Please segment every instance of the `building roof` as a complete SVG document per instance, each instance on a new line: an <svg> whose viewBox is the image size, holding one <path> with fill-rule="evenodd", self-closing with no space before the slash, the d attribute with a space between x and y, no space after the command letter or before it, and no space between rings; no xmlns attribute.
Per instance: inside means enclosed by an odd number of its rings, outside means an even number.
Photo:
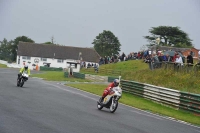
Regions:
<svg viewBox="0 0 200 133"><path fill-rule="evenodd" d="M100 57L100 55L94 50L96 49L91 48L87 48L68 46L62 46L46 44L41 44L25 42L19 42L18 48L17 55L22 56L36 57L49 58L62 59L66 59L79 60L79 54L81 51L81 56L83 61L94 62L98 62Z"/></svg>

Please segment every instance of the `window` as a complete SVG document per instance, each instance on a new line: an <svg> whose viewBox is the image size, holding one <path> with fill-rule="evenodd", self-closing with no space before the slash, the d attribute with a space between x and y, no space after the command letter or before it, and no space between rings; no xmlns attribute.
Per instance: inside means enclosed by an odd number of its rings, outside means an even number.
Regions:
<svg viewBox="0 0 200 133"><path fill-rule="evenodd" d="M41 58L41 61L47 61L47 58Z"/></svg>
<svg viewBox="0 0 200 133"><path fill-rule="evenodd" d="M31 60L31 57L26 56L22 56L22 59L27 60Z"/></svg>
<svg viewBox="0 0 200 133"><path fill-rule="evenodd" d="M63 60L62 59L58 59L57 62L59 63L63 63Z"/></svg>

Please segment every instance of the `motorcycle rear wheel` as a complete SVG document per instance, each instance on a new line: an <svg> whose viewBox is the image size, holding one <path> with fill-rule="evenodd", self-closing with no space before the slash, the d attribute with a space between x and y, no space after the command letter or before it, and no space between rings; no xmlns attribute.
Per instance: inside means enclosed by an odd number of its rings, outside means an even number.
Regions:
<svg viewBox="0 0 200 133"><path fill-rule="evenodd" d="M102 106L101 103L102 98L101 97L97 103L97 108L100 110L104 107Z"/></svg>

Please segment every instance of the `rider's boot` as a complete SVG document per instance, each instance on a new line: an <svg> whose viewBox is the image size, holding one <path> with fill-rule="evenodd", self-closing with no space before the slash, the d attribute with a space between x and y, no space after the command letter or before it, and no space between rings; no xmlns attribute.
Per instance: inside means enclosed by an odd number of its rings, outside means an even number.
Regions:
<svg viewBox="0 0 200 133"><path fill-rule="evenodd" d="M105 97L101 97L101 99L100 103L102 103Z"/></svg>

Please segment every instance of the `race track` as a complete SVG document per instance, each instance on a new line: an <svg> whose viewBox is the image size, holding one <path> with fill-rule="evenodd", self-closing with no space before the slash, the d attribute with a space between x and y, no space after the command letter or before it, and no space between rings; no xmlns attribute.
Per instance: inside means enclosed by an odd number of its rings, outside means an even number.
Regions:
<svg viewBox="0 0 200 133"><path fill-rule="evenodd" d="M53 82L45 81L41 79L33 78L29 78L28 82L25 82L24 87L16 87L16 81L18 70L10 68L0 68L0 133L200 133L200 128L192 125L146 112L120 104L116 112L112 114L106 109L99 111L96 106L96 102L99 97L95 95L72 88Z"/></svg>

